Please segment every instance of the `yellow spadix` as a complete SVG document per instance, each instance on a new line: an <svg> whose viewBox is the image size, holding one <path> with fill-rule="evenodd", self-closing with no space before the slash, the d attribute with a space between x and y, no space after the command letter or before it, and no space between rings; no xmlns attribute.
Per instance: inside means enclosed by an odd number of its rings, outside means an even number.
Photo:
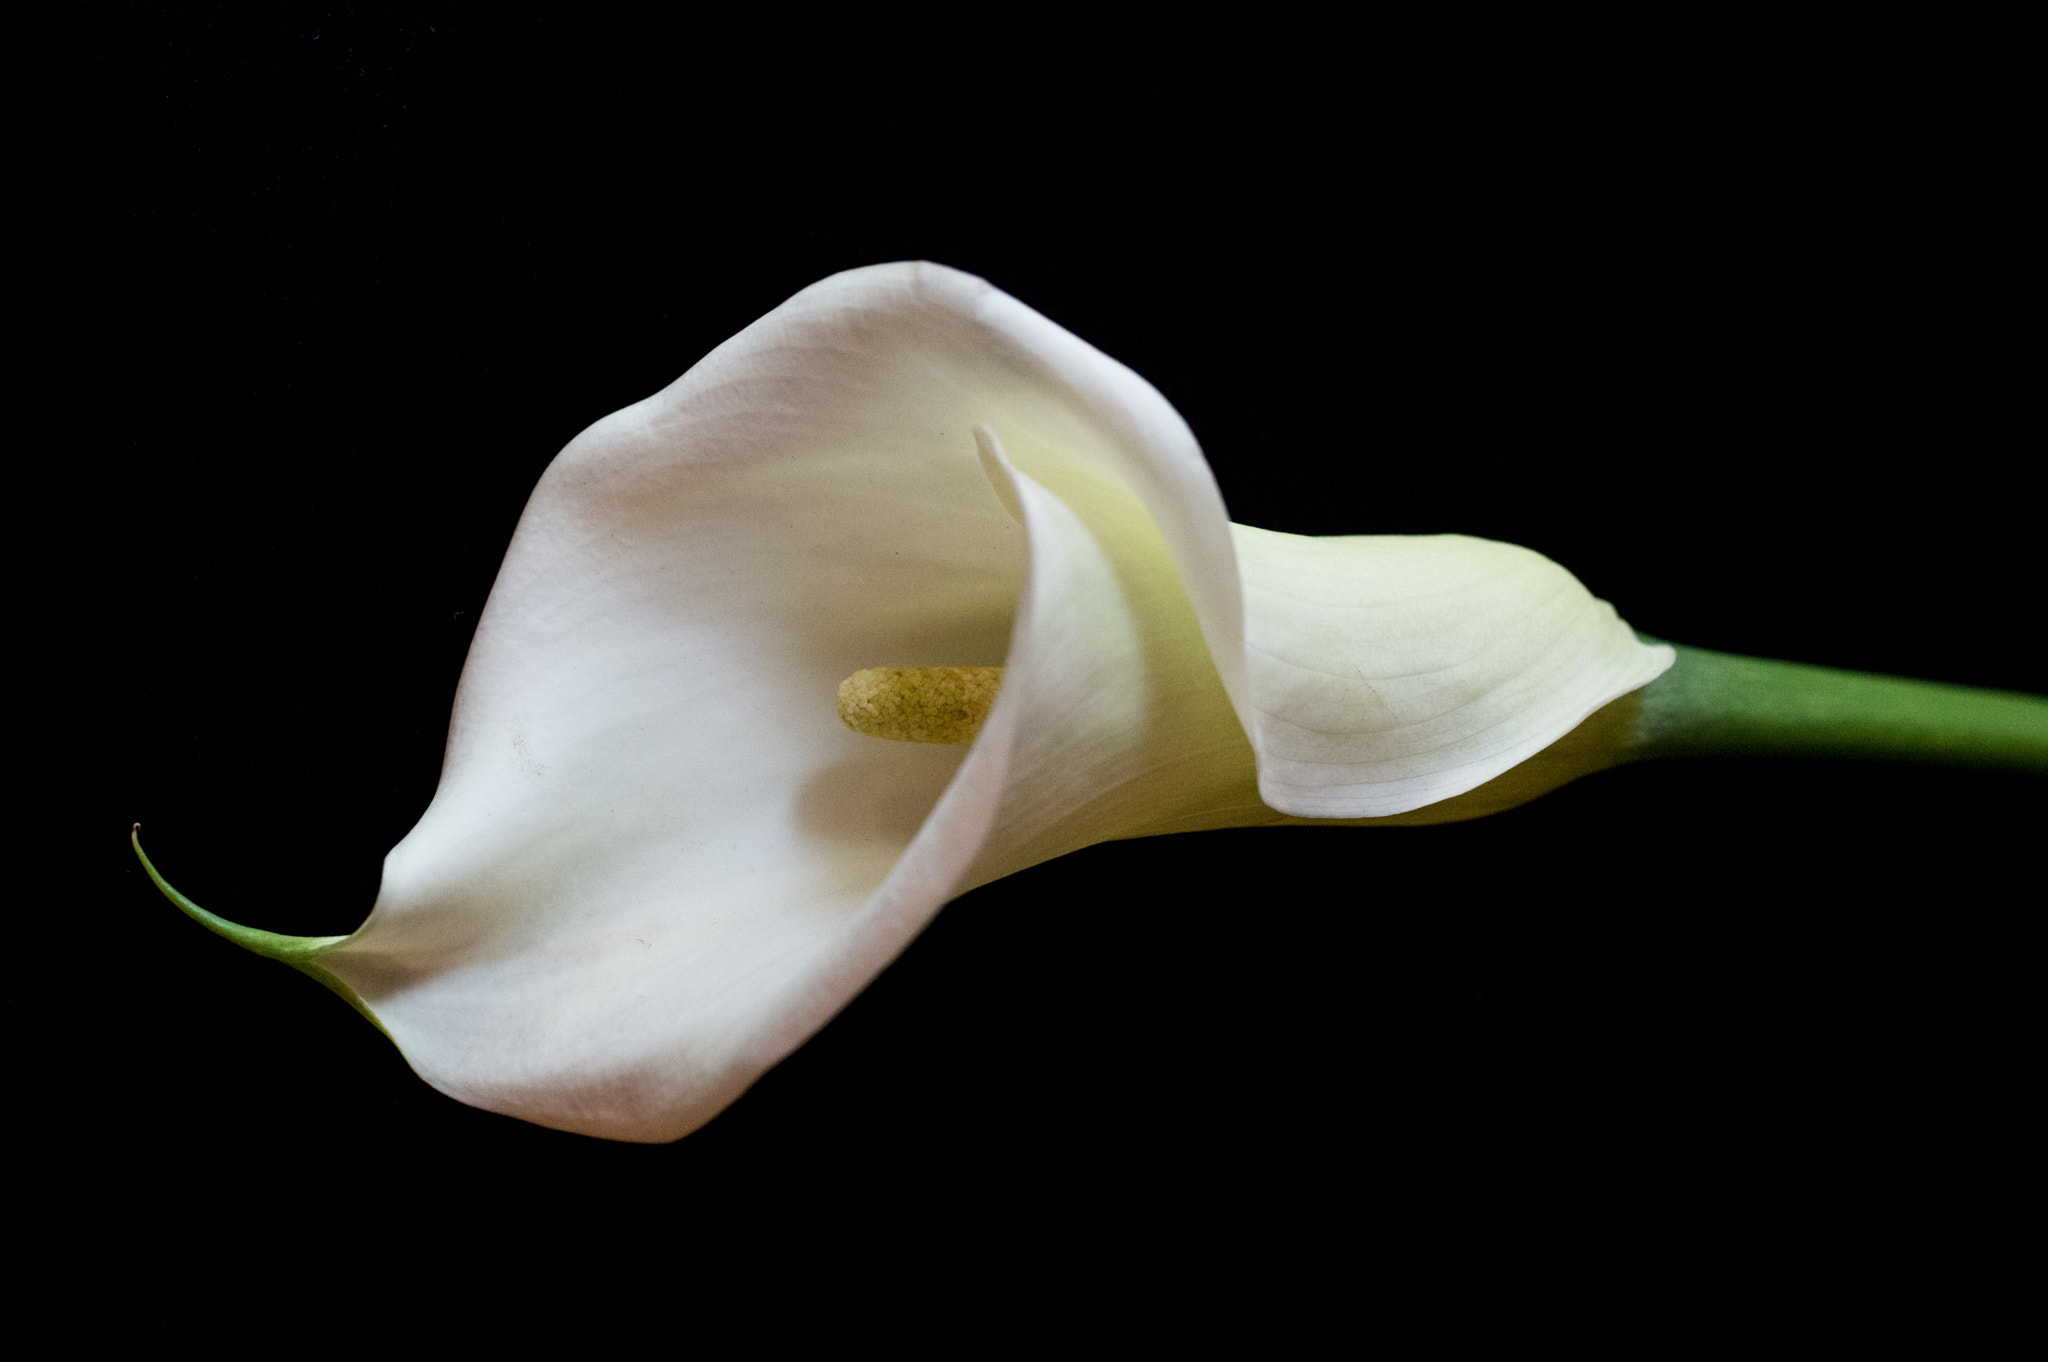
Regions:
<svg viewBox="0 0 2048 1362"><path fill-rule="evenodd" d="M898 741L943 744L965 744L973 741L995 700L1002 678L1002 667L987 666L889 667L858 670L839 684L836 707L841 721L858 733Z"/></svg>

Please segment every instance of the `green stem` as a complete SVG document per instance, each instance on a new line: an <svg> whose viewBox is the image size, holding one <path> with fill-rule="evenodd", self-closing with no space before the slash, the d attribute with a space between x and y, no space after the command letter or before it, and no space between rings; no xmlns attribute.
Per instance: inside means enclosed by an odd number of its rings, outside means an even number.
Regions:
<svg viewBox="0 0 2048 1362"><path fill-rule="evenodd" d="M316 962L319 956L346 940L347 936L302 937L285 935L235 924L206 910L170 886L140 847L138 822L131 832L131 844L147 875L162 893L188 916L210 930L256 954L280 961L314 978L341 997L389 1038L389 1032L350 986Z"/></svg>
<svg viewBox="0 0 2048 1362"><path fill-rule="evenodd" d="M1624 759L1693 755L1797 755L1917 761L2002 768L2048 774L2048 698L1754 658L1676 645L1677 664L1645 688Z"/></svg>

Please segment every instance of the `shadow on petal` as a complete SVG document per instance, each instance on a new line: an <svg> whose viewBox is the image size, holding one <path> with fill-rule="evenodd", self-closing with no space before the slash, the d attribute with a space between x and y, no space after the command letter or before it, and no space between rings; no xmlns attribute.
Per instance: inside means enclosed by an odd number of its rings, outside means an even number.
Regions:
<svg viewBox="0 0 2048 1362"><path fill-rule="evenodd" d="M801 833L845 843L870 844L892 861L913 839L959 767L967 748L932 744L890 744L877 754L864 753L818 770L803 783L794 802L794 817ZM873 746L880 740L866 739Z"/></svg>

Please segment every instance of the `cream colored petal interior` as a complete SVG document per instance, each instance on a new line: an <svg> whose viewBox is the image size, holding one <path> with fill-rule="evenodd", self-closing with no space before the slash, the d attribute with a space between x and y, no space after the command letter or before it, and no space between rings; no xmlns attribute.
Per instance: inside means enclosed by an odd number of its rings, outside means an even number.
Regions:
<svg viewBox="0 0 2048 1362"><path fill-rule="evenodd" d="M964 889L1100 841L1265 819L1267 812L1257 800L1255 763L1161 531L1133 490L1062 462L1048 449L1031 450L1028 436L999 443L1017 457L1004 463L1014 495L1031 529L1030 609L1020 615L997 709L1014 706L1015 735L999 814Z"/></svg>
<svg viewBox="0 0 2048 1362"><path fill-rule="evenodd" d="M1407 812L1471 790L1543 750L1608 701L1648 683L1672 664L1670 648L1642 645L1606 602L1595 599L1569 572L1530 549L1462 536L1312 538L1232 526L1244 587L1247 660L1264 801L1278 811L1309 818L1382 817Z"/></svg>

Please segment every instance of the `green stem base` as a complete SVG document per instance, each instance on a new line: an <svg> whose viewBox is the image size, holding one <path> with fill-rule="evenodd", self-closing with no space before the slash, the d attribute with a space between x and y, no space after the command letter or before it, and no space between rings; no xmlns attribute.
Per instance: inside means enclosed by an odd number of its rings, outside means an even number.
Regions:
<svg viewBox="0 0 2048 1362"><path fill-rule="evenodd" d="M1639 693L1642 700L1623 753L1624 760L1693 755L1822 756L1914 761L2009 769L2048 775L2048 698L1769 660L1676 645L1677 664Z"/></svg>

